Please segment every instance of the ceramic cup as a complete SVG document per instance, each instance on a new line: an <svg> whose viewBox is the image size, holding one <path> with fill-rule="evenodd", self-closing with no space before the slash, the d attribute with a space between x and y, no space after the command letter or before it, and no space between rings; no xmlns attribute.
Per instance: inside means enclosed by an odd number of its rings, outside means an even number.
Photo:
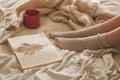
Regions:
<svg viewBox="0 0 120 80"><path fill-rule="evenodd" d="M28 9L30 10L26 10L24 13L24 23L25 27L31 29L35 29L39 27L40 25L40 12L34 9Z"/></svg>

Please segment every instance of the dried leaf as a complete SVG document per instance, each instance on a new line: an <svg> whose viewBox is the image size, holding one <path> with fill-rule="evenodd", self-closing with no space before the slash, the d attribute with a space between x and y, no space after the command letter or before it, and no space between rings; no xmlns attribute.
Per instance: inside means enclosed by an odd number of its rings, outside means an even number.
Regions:
<svg viewBox="0 0 120 80"><path fill-rule="evenodd" d="M32 54L40 51L43 47L43 45L33 44L23 43L17 50L17 52L28 54Z"/></svg>

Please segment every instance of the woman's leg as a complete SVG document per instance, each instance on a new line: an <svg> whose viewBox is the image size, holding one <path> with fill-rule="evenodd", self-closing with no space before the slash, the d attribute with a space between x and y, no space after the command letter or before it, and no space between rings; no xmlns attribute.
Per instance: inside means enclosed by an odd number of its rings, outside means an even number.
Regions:
<svg viewBox="0 0 120 80"><path fill-rule="evenodd" d="M96 25L83 29L78 30L76 31L62 32L52 32L48 35L52 38L59 37L73 38L81 37L85 37L97 34L98 33L103 33L108 32L114 29L115 29L120 26L120 15L118 16L117 16L105 22L98 25Z"/></svg>
<svg viewBox="0 0 120 80"><path fill-rule="evenodd" d="M102 24L102 29L103 33L106 32L112 31L113 30L119 27L120 27L120 15L118 16L117 16L103 23Z"/></svg>
<svg viewBox="0 0 120 80"><path fill-rule="evenodd" d="M108 32L106 38L108 42L111 46L116 46L120 45L120 27L117 28L112 31Z"/></svg>
<svg viewBox="0 0 120 80"><path fill-rule="evenodd" d="M79 38L56 38L55 44L57 44L55 45L62 49L66 49L78 51L81 51L85 49L93 49L91 50L97 49L106 48L120 45L120 27L119 27L115 29L114 30L107 33L99 34L87 37Z"/></svg>

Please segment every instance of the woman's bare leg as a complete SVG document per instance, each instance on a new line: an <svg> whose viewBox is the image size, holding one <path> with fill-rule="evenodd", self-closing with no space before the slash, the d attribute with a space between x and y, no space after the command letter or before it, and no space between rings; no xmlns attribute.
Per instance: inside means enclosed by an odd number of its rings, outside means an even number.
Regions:
<svg viewBox="0 0 120 80"><path fill-rule="evenodd" d="M111 46L116 46L120 45L120 25L119 27L115 29L112 31L108 32L106 38L108 42Z"/></svg>
<svg viewBox="0 0 120 80"><path fill-rule="evenodd" d="M120 15L118 16L117 16L103 23L102 24L102 31L104 32L108 32L113 30L119 27L120 25Z"/></svg>
<svg viewBox="0 0 120 80"><path fill-rule="evenodd" d="M61 49L69 49L70 50L81 51L85 49L92 49L92 50L111 47L119 46L120 44L120 27L117 28L112 31L104 33L91 36L80 38L59 38L61 37L56 38L55 42L56 46L57 46Z"/></svg>
<svg viewBox="0 0 120 80"><path fill-rule="evenodd" d="M49 34L51 38L59 37L74 38L81 37L85 37L93 35L100 33L103 33L108 32L115 29L120 26L120 15L118 16L117 16L109 20L98 25L96 25L83 29L78 30L76 31L62 32L52 32Z"/></svg>

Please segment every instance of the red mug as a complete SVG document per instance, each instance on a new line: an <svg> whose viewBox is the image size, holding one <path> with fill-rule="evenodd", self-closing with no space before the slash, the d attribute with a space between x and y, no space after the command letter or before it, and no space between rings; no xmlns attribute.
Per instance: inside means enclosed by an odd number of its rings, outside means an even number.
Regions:
<svg viewBox="0 0 120 80"><path fill-rule="evenodd" d="M34 9L28 9L30 10L26 10L24 13L24 23L25 27L31 29L35 29L39 27L40 25L40 12Z"/></svg>

